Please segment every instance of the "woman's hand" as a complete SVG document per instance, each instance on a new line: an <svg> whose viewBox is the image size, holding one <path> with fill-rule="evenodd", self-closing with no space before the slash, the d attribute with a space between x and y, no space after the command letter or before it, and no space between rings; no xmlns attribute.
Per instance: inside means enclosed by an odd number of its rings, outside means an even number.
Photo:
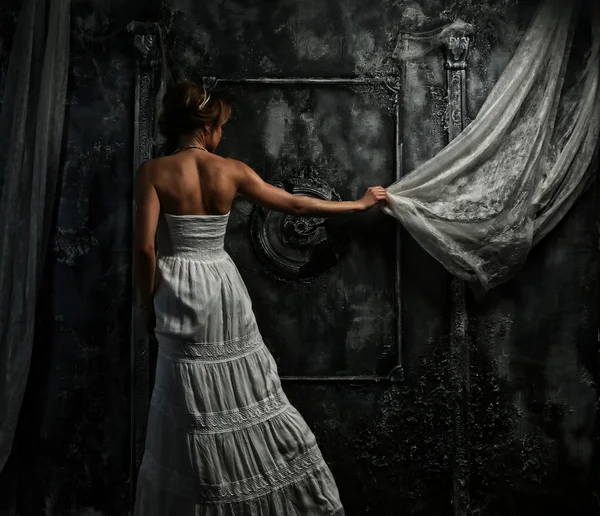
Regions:
<svg viewBox="0 0 600 516"><path fill-rule="evenodd" d="M379 186L370 187L364 195L358 202L363 210L365 211L370 209L374 206L382 202L388 203L389 199L387 191L383 187Z"/></svg>

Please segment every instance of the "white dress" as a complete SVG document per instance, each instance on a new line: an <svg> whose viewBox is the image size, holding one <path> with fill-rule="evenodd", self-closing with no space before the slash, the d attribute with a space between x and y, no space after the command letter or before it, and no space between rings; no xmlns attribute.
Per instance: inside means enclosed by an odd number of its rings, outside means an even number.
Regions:
<svg viewBox="0 0 600 516"><path fill-rule="evenodd" d="M262 340L246 287L236 266L223 247L228 215L204 216L178 216L165 214L160 217L158 230L157 287L154 302L156 317L156 334L159 345L155 384L150 407L145 450L138 476L134 516L314 516L344 514L332 473L324 461L313 434L300 414L289 402L282 390L274 359Z"/></svg>

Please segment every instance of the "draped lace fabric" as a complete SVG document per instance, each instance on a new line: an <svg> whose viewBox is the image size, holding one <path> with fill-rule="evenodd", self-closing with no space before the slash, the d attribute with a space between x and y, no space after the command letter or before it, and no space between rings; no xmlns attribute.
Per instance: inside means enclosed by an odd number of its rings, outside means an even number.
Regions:
<svg viewBox="0 0 600 516"><path fill-rule="evenodd" d="M237 268L223 247L228 216L184 216L162 215L157 232L159 253L157 265L157 288L154 301L157 318L156 331L159 347L156 375L149 416L145 451L139 473L134 514L138 516L297 516L342 515L343 511L335 482L310 429L283 392L274 359L262 340L247 290Z"/></svg>
<svg viewBox="0 0 600 516"><path fill-rule="evenodd" d="M69 56L70 20L70 0L23 0L8 67L0 118L0 183L1 187L0 220L0 471L4 466L11 450L18 417L28 376L34 335L36 301L39 281L48 242L58 174L66 98Z"/></svg>
<svg viewBox="0 0 600 516"><path fill-rule="evenodd" d="M578 11L576 1L544 0L514 55L473 122L445 148L434 157L388 188L390 203L383 210L398 219L421 245L453 274L488 289L510 278L524 263L531 248L558 223L592 179L600 132L600 5L592 1L592 44L583 72L568 92L562 89L570 53L573 27ZM400 59L411 59L419 56L406 52Z"/></svg>

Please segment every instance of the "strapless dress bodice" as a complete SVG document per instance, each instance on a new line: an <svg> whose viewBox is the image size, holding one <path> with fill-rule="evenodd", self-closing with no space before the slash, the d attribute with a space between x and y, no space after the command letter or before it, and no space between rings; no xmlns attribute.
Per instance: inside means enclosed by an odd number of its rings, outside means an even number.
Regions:
<svg viewBox="0 0 600 516"><path fill-rule="evenodd" d="M201 260L209 260L222 258L226 254L224 250L224 242L229 215L229 213L221 215L183 215L161 214L157 229L157 243L159 257L177 257Z"/></svg>

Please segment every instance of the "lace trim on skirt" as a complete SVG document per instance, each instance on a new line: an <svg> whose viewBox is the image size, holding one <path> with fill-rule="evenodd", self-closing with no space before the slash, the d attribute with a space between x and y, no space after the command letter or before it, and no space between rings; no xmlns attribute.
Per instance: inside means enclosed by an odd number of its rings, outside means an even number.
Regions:
<svg viewBox="0 0 600 516"><path fill-rule="evenodd" d="M256 330L249 334L223 342L216 342L198 343L177 341L157 334L157 338L159 343L159 355L172 361L181 362L199 361L209 363L214 363L231 361L251 354L259 350L264 344L260 332Z"/></svg>
<svg viewBox="0 0 600 516"><path fill-rule="evenodd" d="M291 407L285 393L280 389L269 397L247 406L218 412L196 413L188 413L178 414L183 409L173 406L165 392L156 387L152 397L152 406L180 424L184 430L202 434L211 434L226 433L235 431L261 423L282 413Z"/></svg>
<svg viewBox="0 0 600 516"><path fill-rule="evenodd" d="M310 474L316 473L327 466L318 447L314 446L305 452L284 465L256 476L237 481L214 485L195 482L195 490L191 481L176 471L161 467L155 460L153 456L146 452L140 470L152 482L158 484L171 491L187 497L193 497L197 504L226 504L246 501L261 497L299 481Z"/></svg>

